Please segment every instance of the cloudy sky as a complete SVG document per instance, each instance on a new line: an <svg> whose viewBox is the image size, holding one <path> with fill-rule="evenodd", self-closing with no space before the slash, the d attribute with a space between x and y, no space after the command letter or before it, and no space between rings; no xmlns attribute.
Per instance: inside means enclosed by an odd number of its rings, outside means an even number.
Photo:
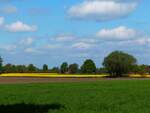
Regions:
<svg viewBox="0 0 150 113"><path fill-rule="evenodd" d="M0 55L4 58L5 63L22 64L27 64L32 63L40 67L45 63L52 67L53 66L58 66L64 61L71 63L75 62L81 64L85 59L90 58L96 62L97 66L101 66L103 58L111 52L115 50L121 50L127 52L136 56L140 64L150 64L150 20L150 13L149 15L150 7L150 0L0 0Z"/></svg>

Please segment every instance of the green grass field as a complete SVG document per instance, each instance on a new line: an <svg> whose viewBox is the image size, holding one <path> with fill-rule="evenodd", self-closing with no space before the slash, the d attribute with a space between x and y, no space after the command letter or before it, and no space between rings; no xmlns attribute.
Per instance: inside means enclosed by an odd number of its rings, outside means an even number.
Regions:
<svg viewBox="0 0 150 113"><path fill-rule="evenodd" d="M98 82L75 83L63 83L39 84L5 85L0 85L0 113L150 113L150 80L102 80Z"/></svg>

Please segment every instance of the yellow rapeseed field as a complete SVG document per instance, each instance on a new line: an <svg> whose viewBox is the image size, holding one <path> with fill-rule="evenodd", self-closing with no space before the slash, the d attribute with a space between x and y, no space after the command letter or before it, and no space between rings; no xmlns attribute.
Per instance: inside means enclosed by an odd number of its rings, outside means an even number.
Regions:
<svg viewBox="0 0 150 113"><path fill-rule="evenodd" d="M4 74L0 75L0 76L5 77L104 77L108 75L89 75L75 74L77 75L71 74L64 74L50 73L10 73L8 74Z"/></svg>
<svg viewBox="0 0 150 113"><path fill-rule="evenodd" d="M93 75L95 74L91 75L93 74L90 75L86 74L88 75L76 74L64 74L50 73L10 73L6 74L1 74L0 76L5 77L105 77L109 75L103 75L105 74L101 75ZM136 78L141 77L150 77L150 75L142 75L136 74L132 74L128 76L133 77L138 77Z"/></svg>

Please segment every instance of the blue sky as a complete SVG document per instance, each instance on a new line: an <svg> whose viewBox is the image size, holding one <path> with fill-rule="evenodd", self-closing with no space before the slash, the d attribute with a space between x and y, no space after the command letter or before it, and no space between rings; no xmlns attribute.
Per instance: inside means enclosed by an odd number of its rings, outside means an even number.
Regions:
<svg viewBox="0 0 150 113"><path fill-rule="evenodd" d="M101 66L104 57L114 50L119 50L127 52L136 56L140 64L150 64L150 20L150 13L149 15L150 7L150 0L37 0L0 0L0 55L4 58L5 63L22 64L28 64L32 63L40 67L46 63L51 67L55 66L59 66L63 61L67 61L69 63L75 63L81 64L85 59L90 58L96 62L97 66Z"/></svg>

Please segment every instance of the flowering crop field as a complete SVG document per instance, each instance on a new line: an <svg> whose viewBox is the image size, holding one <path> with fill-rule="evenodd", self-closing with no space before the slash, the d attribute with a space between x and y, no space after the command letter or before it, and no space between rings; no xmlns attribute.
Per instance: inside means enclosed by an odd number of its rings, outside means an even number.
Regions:
<svg viewBox="0 0 150 113"><path fill-rule="evenodd" d="M0 76L7 77L104 77L108 75L85 75L79 74L75 75L71 74L64 74L50 73L12 73L8 74L4 74L0 75Z"/></svg>
<svg viewBox="0 0 150 113"><path fill-rule="evenodd" d="M82 75L84 74L65 74L51 73L10 73L6 74L1 74L0 76L5 77L84 77L82 78L87 77L105 77L109 75L103 74L99 75L91 74L87 75L89 74L85 75L86 74ZM132 74L128 76L131 77L138 77L136 78L141 77L150 77L150 75L142 75L136 74Z"/></svg>

